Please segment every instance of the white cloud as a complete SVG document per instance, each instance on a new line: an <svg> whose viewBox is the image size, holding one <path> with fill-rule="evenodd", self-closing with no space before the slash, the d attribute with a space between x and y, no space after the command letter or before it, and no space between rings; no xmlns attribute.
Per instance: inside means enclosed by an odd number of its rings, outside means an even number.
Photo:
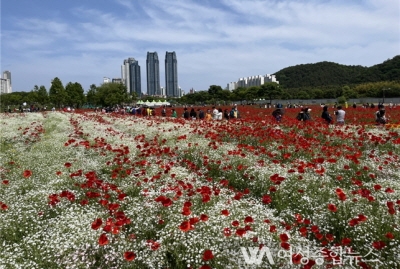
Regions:
<svg viewBox="0 0 400 269"><path fill-rule="evenodd" d="M147 51L157 51L161 62L160 67L162 76L165 51L176 51L178 60L179 84L184 89L207 89L210 84L225 85L242 77L276 72L285 67L312 62L329 61L345 64L370 66L379 63L400 53L400 38L399 10L397 0L331 1L310 0L306 1L256 1L232 0L210 1L182 1L160 0L136 1L118 0L103 7L96 2L67 2L63 14L51 17L33 13L26 16L19 16L15 9L3 14L2 36L2 67L12 72L14 90L30 90L35 84L47 86L47 82L57 76L66 84L70 81L81 83L85 89L91 84L100 84L103 76L112 77L120 76L120 66L125 58L132 57L137 59L142 68L142 89L146 89L145 76L145 59ZM43 10L52 7L42 6Z"/></svg>

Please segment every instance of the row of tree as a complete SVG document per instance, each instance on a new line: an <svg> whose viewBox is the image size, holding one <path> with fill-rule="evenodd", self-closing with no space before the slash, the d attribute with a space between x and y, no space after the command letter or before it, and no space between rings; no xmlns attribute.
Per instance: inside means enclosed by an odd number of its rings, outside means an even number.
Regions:
<svg viewBox="0 0 400 269"><path fill-rule="evenodd" d="M214 85L210 86L209 90L197 92L183 96L180 101L184 103L192 104L205 103L211 104L223 101L236 101L252 103L256 100L262 99L271 104L273 99L287 100L292 99L301 99L305 100L314 99L334 99L347 100L351 98L357 98L372 97L376 98L391 97L400 97L400 82L387 82L367 83L354 86L341 86L307 87L286 89L280 85L272 82L270 82L263 85L246 88L238 88L232 91L224 90L219 86Z"/></svg>
<svg viewBox="0 0 400 269"><path fill-rule="evenodd" d="M29 92L17 92L6 94L1 94L0 103L3 109L7 108L10 106L18 107L25 103L29 106L41 107L48 106L59 108L70 106L68 107L80 108L84 106L100 106L102 107L131 102L135 96L130 96L127 92L125 86L119 83L112 83L102 84L101 86L91 85L86 95L82 86L76 82L74 83L70 82L64 87L60 79L57 77L52 80L50 90L48 92L44 86L40 86L35 85L33 89Z"/></svg>
<svg viewBox="0 0 400 269"><path fill-rule="evenodd" d="M330 86L291 88L284 88L279 84L272 82L268 82L263 85L246 88L238 88L232 91L227 90L217 85L211 85L207 91L201 91L185 95L180 98L167 100L171 103L192 104L214 104L224 102L231 102L252 103L257 100L263 99L270 103L274 100L303 99L330 99L334 98L342 100L353 98L373 97L377 98L390 97L400 97L400 82L390 81L392 82L382 81L384 82L367 83L350 86ZM39 87L35 85L31 92L18 92L7 94L2 94L0 100L2 110L10 106L18 107L24 103L38 107L48 106L59 108L67 106L76 108L87 107L103 107L135 103L138 99L136 94L128 94L125 85L118 83L105 83L100 86L92 84L86 94L80 84L70 82L64 87L60 79L55 77L48 92L44 86ZM146 100L153 101L153 97L146 97Z"/></svg>

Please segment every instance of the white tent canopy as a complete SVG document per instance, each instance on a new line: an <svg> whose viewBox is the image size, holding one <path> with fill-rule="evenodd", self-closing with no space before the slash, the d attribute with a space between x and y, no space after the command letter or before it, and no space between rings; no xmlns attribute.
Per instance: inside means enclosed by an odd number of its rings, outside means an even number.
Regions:
<svg viewBox="0 0 400 269"><path fill-rule="evenodd" d="M139 100L137 103L137 105L142 106L159 107L166 105L169 106L170 104L169 102L165 101L159 101L161 100L153 101L151 102L147 100L145 101Z"/></svg>

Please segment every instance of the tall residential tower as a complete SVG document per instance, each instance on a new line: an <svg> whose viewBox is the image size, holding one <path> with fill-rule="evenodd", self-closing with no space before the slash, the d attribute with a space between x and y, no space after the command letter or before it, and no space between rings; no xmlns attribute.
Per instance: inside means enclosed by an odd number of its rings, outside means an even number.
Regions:
<svg viewBox="0 0 400 269"><path fill-rule="evenodd" d="M177 62L176 54L173 50L173 52L168 52L167 50L165 58L165 83L166 95L169 97L180 97L180 94L178 86Z"/></svg>
<svg viewBox="0 0 400 269"><path fill-rule="evenodd" d="M151 96L157 95L161 95L160 81L159 62L158 56L157 52L148 52L147 55L146 65L147 77L147 94Z"/></svg>
<svg viewBox="0 0 400 269"><path fill-rule="evenodd" d="M133 58L127 58L129 59L125 59L123 64L121 67L121 72L122 80L126 87L127 87L127 91L129 94L136 93L138 97L142 97L141 82L141 76L140 67L138 63L138 61Z"/></svg>
<svg viewBox="0 0 400 269"><path fill-rule="evenodd" d="M11 72L9 71L4 71L1 78L0 79L0 94L3 93L12 93L11 76Z"/></svg>

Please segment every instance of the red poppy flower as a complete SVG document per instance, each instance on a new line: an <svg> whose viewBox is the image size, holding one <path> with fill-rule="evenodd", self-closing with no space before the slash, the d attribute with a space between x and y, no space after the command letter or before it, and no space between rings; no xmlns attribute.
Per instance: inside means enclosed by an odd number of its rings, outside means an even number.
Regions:
<svg viewBox="0 0 400 269"><path fill-rule="evenodd" d="M109 242L107 235L104 233L100 235L98 242L100 246L107 245Z"/></svg>
<svg viewBox="0 0 400 269"><path fill-rule="evenodd" d="M358 219L353 219L349 221L349 226L353 227L354 226L358 224L359 223Z"/></svg>
<svg viewBox="0 0 400 269"><path fill-rule="evenodd" d="M68 168L72 166L72 164L68 162L67 162L63 165L67 168Z"/></svg>
<svg viewBox="0 0 400 269"><path fill-rule="evenodd" d="M362 222L366 221L368 218L364 215L363 214L359 214L358 216L358 220Z"/></svg>
<svg viewBox="0 0 400 269"><path fill-rule="evenodd" d="M280 244L283 249L288 250L290 249L290 244L286 242L281 242L281 244Z"/></svg>
<svg viewBox="0 0 400 269"><path fill-rule="evenodd" d="M193 217L189 219L190 224L193 225L194 225L200 221L201 220L197 217Z"/></svg>
<svg viewBox="0 0 400 269"><path fill-rule="evenodd" d="M390 188L386 188L385 191L387 193L394 193L394 190Z"/></svg>
<svg viewBox="0 0 400 269"><path fill-rule="evenodd" d="M4 180L3 179L2 184L7 185L9 184L9 180Z"/></svg>
<svg viewBox="0 0 400 269"><path fill-rule="evenodd" d="M276 232L277 230L276 231L276 226L275 225L271 225L269 229L270 232L273 233L271 232Z"/></svg>
<svg viewBox="0 0 400 269"><path fill-rule="evenodd" d="M208 217L206 214L201 214L200 217L201 221L208 221L209 218Z"/></svg>
<svg viewBox="0 0 400 269"><path fill-rule="evenodd" d="M325 236L327 240L332 241L334 240L334 235L332 234L326 234Z"/></svg>
<svg viewBox="0 0 400 269"><path fill-rule="evenodd" d="M301 227L299 230L299 231L303 237L306 237L308 233L308 232L306 227Z"/></svg>
<svg viewBox="0 0 400 269"><path fill-rule="evenodd" d="M299 253L294 253L296 254L292 254L292 260L293 264L299 264L301 263L301 259L303 258L301 254Z"/></svg>
<svg viewBox="0 0 400 269"><path fill-rule="evenodd" d="M193 229L193 227L190 223L190 221L183 221L180 225L179 227L181 231L186 232L187 232Z"/></svg>
<svg viewBox="0 0 400 269"><path fill-rule="evenodd" d="M278 189L274 186L270 186L269 189L270 192L276 192L277 190Z"/></svg>
<svg viewBox="0 0 400 269"><path fill-rule="evenodd" d="M91 225L91 228L95 230L99 229L101 227L102 223L102 219L98 218L99 219L94 220Z"/></svg>
<svg viewBox="0 0 400 269"><path fill-rule="evenodd" d="M191 214L192 213L189 207L183 207L182 212L181 211L182 215L183 215L187 216Z"/></svg>
<svg viewBox="0 0 400 269"><path fill-rule="evenodd" d="M280 234L280 237L279 235L281 242L285 242L289 240L289 238L287 234Z"/></svg>
<svg viewBox="0 0 400 269"><path fill-rule="evenodd" d="M25 170L23 173L23 177L28 178L32 175L32 171L30 170Z"/></svg>
<svg viewBox="0 0 400 269"><path fill-rule="evenodd" d="M160 245L161 246L159 242L152 240L147 240L147 243L150 248L154 251L159 249Z"/></svg>
<svg viewBox="0 0 400 269"><path fill-rule="evenodd" d="M377 191L381 189L382 188L381 185L376 184L375 186L374 184L374 189Z"/></svg>
<svg viewBox="0 0 400 269"><path fill-rule="evenodd" d="M124 254L124 259L127 261L132 261L136 258L136 254L134 252L130 251L126 251Z"/></svg>
<svg viewBox="0 0 400 269"><path fill-rule="evenodd" d="M247 216L247 218L246 216L244 222L247 223L253 223L254 221L252 217L251 216Z"/></svg>
<svg viewBox="0 0 400 269"><path fill-rule="evenodd" d="M328 209L332 212L337 212L337 207L333 204L328 204Z"/></svg>
<svg viewBox="0 0 400 269"><path fill-rule="evenodd" d="M349 245L351 243L351 239L349 238L343 238L341 242L343 246L344 245Z"/></svg>
<svg viewBox="0 0 400 269"><path fill-rule="evenodd" d="M389 232L385 234L385 238L386 237L389 239L394 239L394 235L390 232Z"/></svg>
<svg viewBox="0 0 400 269"><path fill-rule="evenodd" d="M202 259L205 261L208 261L214 258L214 256L211 250L205 250L203 254L203 255Z"/></svg>
<svg viewBox="0 0 400 269"><path fill-rule="evenodd" d="M320 240L320 241L324 238L323 234L320 233L316 233L315 235L316 239Z"/></svg>
<svg viewBox="0 0 400 269"><path fill-rule="evenodd" d="M246 234L246 230L244 228L240 228L238 229L237 229L235 233L237 233L235 234L241 237L245 234Z"/></svg>
<svg viewBox="0 0 400 269"><path fill-rule="evenodd" d="M1 202L0 203L0 208L3 210L7 210L8 208L9 207L5 204Z"/></svg>
<svg viewBox="0 0 400 269"><path fill-rule="evenodd" d="M232 221L231 225L235 227L238 227L240 224L238 220L233 220L235 221Z"/></svg>
<svg viewBox="0 0 400 269"><path fill-rule="evenodd" d="M209 202L211 198L209 194L202 194L202 202L205 203Z"/></svg>
<svg viewBox="0 0 400 269"><path fill-rule="evenodd" d="M319 227L317 225L313 225L312 227L311 225L311 231L314 233L319 233Z"/></svg>
<svg viewBox="0 0 400 269"><path fill-rule="evenodd" d="M221 211L221 214L225 216L229 216L229 211L226 209L225 209Z"/></svg>
<svg viewBox="0 0 400 269"><path fill-rule="evenodd" d="M379 250L383 249L386 245L383 241L375 241L377 242L373 242L372 245L375 249Z"/></svg>
<svg viewBox="0 0 400 269"><path fill-rule="evenodd" d="M118 200L123 201L121 200L125 200L123 199L128 195L124 193L120 193L118 196Z"/></svg>
<svg viewBox="0 0 400 269"><path fill-rule="evenodd" d="M225 236L231 236L232 232L231 232L230 228L224 228L223 232Z"/></svg>
<svg viewBox="0 0 400 269"><path fill-rule="evenodd" d="M262 198L262 202L265 204L270 204L272 201L271 197L268 195L264 195Z"/></svg>

